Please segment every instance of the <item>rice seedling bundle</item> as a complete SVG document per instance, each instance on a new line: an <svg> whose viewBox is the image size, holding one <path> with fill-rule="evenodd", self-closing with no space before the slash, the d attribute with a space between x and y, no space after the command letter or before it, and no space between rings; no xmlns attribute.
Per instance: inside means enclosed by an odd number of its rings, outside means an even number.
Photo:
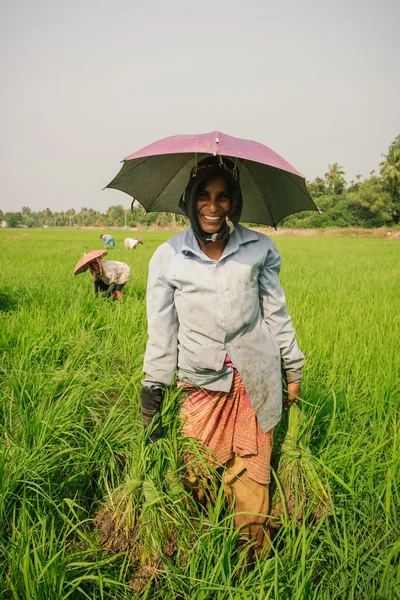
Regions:
<svg viewBox="0 0 400 600"><path fill-rule="evenodd" d="M287 425L285 435L281 444L277 443L278 467L273 471L274 483L274 491L271 502L271 517L270 522L273 527L279 526L282 518L293 517L300 525L304 517L314 520L322 517L333 504L325 485L322 481L318 463L313 455L309 444L312 430L312 420L307 417L298 404L292 403L287 412Z"/></svg>

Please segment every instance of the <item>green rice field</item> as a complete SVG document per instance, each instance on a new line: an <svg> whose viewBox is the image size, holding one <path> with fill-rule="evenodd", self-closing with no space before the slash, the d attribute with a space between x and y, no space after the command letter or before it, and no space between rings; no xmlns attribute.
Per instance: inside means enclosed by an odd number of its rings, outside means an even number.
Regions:
<svg viewBox="0 0 400 600"><path fill-rule="evenodd" d="M117 244L108 257L129 263L134 273L121 302L94 297L89 273L74 277L72 268L85 251L102 248L98 230L0 230L0 598L5 600L126 599L200 600L331 599L389 600L400 599L400 240L307 237L279 237L276 242L284 260L281 278L299 343L307 359L302 388L302 408L312 424L311 447L334 505L319 521L306 519L299 526L288 517L274 534L274 557L261 556L252 571L244 569L244 556L235 549L238 535L217 481L215 506L196 508L182 484L185 455L198 449L181 436L177 419L178 393L172 389L164 404L165 438L150 446L143 443L139 395L146 336L145 298L148 261L154 251L172 233L140 233L145 244L134 251L123 250L124 231L113 232ZM128 543L122 534L128 530L136 532ZM112 527L117 521L121 535Z"/></svg>

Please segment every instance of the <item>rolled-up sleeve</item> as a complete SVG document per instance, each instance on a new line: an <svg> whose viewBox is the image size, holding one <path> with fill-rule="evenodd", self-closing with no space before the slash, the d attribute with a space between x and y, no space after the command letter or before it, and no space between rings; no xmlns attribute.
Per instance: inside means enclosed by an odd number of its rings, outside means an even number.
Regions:
<svg viewBox="0 0 400 600"><path fill-rule="evenodd" d="M166 278L166 270L163 264L163 256L160 247L153 256L150 262L147 289L147 300L148 336L143 368L145 375L144 384L160 383L164 385L170 385L177 368L178 329L179 325L174 300L174 288L168 282Z"/></svg>
<svg viewBox="0 0 400 600"><path fill-rule="evenodd" d="M283 365L288 383L301 380L302 375L302 369L305 363L305 358L297 344L291 318L288 314L285 295L280 283L279 278L281 263L281 258L275 245L271 240L271 247L268 253L264 266L259 275L259 285L260 303L263 317L271 333L276 340L281 351Z"/></svg>

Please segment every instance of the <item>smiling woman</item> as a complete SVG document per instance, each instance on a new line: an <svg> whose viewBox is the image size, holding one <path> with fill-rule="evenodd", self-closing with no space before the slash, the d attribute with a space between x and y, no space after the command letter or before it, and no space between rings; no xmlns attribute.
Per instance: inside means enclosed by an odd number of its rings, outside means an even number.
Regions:
<svg viewBox="0 0 400 600"><path fill-rule="evenodd" d="M145 377L141 393L143 425L149 429L149 441L155 441L163 435L163 428L158 416L166 386L171 384L176 370L186 393L181 413L185 435L197 438L213 452L217 466L224 466L224 489L229 502L234 506L236 523L243 543L251 541L257 554L270 545L266 521L269 505L270 460L274 427L280 419L282 407L281 356L288 386L288 402L299 397L301 372L305 360L298 347L287 310L285 297L279 282L280 257L273 241L263 234L248 230L239 224L242 208L242 199L239 170L229 158L209 156L194 167L180 203L191 224L188 230L178 234L157 249L150 262L147 294L148 340L144 363ZM187 477L188 487L202 495L205 491L199 489L198 474L191 472Z"/></svg>

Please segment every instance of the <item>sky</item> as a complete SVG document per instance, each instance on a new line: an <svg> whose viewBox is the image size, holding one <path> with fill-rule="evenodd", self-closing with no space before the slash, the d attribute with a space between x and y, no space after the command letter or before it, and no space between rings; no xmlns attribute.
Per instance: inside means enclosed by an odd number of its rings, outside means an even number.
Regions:
<svg viewBox="0 0 400 600"><path fill-rule="evenodd" d="M25 205L36 211L50 208L53 212L86 207L104 212L112 204L130 205L129 197L118 190L102 190L118 172L123 158L159 138L182 133L201 133L214 130L261 142L276 151L310 180L327 172L328 165L337 162L344 168L346 181L378 169L383 154L400 131L399 23L400 3L396 0L341 0L331 3L314 0L275 2L268 0L203 0L199 4L185 0L152 1L122 0L115 2L100 0L4 0L0 4L0 63L1 83L0 106L0 210L17 211Z"/></svg>

